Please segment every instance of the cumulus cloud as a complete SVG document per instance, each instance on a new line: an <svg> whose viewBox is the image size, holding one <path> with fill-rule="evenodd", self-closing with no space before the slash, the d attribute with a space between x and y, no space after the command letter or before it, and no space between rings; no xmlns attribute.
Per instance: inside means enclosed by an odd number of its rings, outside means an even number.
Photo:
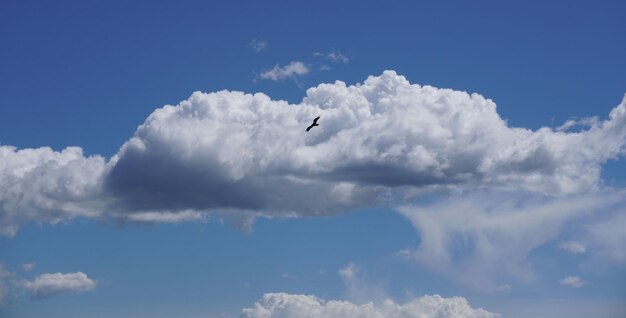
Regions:
<svg viewBox="0 0 626 318"><path fill-rule="evenodd" d="M31 294L31 299L36 300L46 299L61 293L72 292L81 292L93 290L96 286L96 282L88 277L87 275L81 272L74 273L69 273L65 274L61 273L44 274L37 276L33 281L24 281L22 284L24 289L28 290Z"/></svg>
<svg viewBox="0 0 626 318"><path fill-rule="evenodd" d="M586 252L586 246L581 243L577 241L570 241L559 244L559 248L560 248L570 253L575 255L577 254L581 254Z"/></svg>
<svg viewBox="0 0 626 318"><path fill-rule="evenodd" d="M252 307L243 309L241 318L271 318L275 317L288 318L292 317L305 318L402 318L429 318L464 317L468 318L491 317L498 317L499 315L487 311L481 308L473 309L464 297L457 297L445 298L438 295L427 295L416 298L404 304L399 304L389 299L378 305L373 303L357 304L346 301L332 300L326 301L311 295L297 295L282 293L267 293Z"/></svg>
<svg viewBox="0 0 626 318"><path fill-rule="evenodd" d="M46 147L34 149L23 149L19 150L10 146L0 146L0 204L0 234L13 235L21 225L29 221L33 221L55 223L77 217L93 217L99 215L103 197L99 191L102 183L105 166L105 159L100 156L84 156L81 148L75 147L69 147L59 152Z"/></svg>
<svg viewBox="0 0 626 318"><path fill-rule="evenodd" d="M397 209L409 219L420 234L420 245L410 253L410 258L425 266L469 287L480 291L489 292L497 291L499 282L513 278L523 282L531 282L534 278L531 261L528 257L531 251L542 245L557 239L566 226L575 227L576 222L598 218L620 209L626 202L624 191L607 191L596 193L557 197L541 196L534 194L507 193L490 191L453 194L429 204L417 206L404 206Z"/></svg>
<svg viewBox="0 0 626 318"><path fill-rule="evenodd" d="M575 288L577 288L581 287L587 283L587 282L583 280L579 277L575 276L568 276L560 281L561 284L567 286Z"/></svg>
<svg viewBox="0 0 626 318"><path fill-rule="evenodd" d="M271 69L260 73L259 76L260 79L266 79L270 80L277 81L289 78L294 79L307 74L310 70L308 66L302 62L298 61L294 61L284 66L276 65Z"/></svg>
<svg viewBox="0 0 626 318"><path fill-rule="evenodd" d="M268 42L264 40L254 38L256 39L252 39L248 44L250 48L257 52L263 51L268 46Z"/></svg>
<svg viewBox="0 0 626 318"><path fill-rule="evenodd" d="M351 85L339 81L310 88L301 103L289 104L261 93L249 94L233 91L206 93L197 92L177 105L167 105L154 111L110 160L95 156L84 157L80 148L72 147L59 152L46 148L18 150L9 146L0 147L0 233L11 236L24 222L33 221L54 223L78 217L113 217L135 221L172 222L201 219L199 212L233 216L248 226L254 217L286 217L321 215L363 207L387 206L412 201L425 193L441 190L501 189L559 196L596 191L601 187L600 171L603 163L623 152L626 135L626 100L612 110L608 119L594 122L585 130L570 132L544 128L535 131L510 126L498 115L494 102L480 95L413 84L393 71L386 71L382 75L369 77L365 82ZM261 76L274 80L307 74L308 67L299 61L283 67L277 66ZM321 116L320 126L308 133L303 130L315 116Z"/></svg>

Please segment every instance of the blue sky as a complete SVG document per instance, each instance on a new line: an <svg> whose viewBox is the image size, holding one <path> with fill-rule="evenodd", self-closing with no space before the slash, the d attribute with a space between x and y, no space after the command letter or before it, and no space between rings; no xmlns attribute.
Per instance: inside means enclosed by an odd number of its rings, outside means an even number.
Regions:
<svg viewBox="0 0 626 318"><path fill-rule="evenodd" d="M8 0L0 8L0 146L14 146L0 158L4 186L0 186L0 316L17 317L220 317L236 317L270 291L378 305L384 297L403 305L424 295L461 296L472 306L509 317L538 316L622 316L626 311L626 256L619 249L626 240L625 225L624 118L618 111L626 92L625 5L619 1L553 3L451 2L270 3L255 1L207 4L199 1L135 3L83 1L40 2ZM86 273L79 288L60 288L47 294L39 278L47 274ZM311 120L319 112L323 117L311 135L289 136ZM242 125L236 111L262 108L269 107ZM197 123L189 120L223 102L225 114L211 113ZM183 102L171 117L158 117L154 110ZM437 142L439 128L450 132L452 150ZM381 111L386 99L371 102L368 87L393 101ZM354 88L344 90L339 83L306 92L308 88L339 80ZM457 92L478 93L498 105L494 110L489 102ZM408 82L456 91L409 88ZM82 147L83 154L60 154L69 146ZM431 129L416 133L403 119ZM268 95L250 100L231 91ZM51 146L52 152L21 152L16 151ZM477 136L465 147L465 129ZM360 118L358 109L381 115ZM317 201L297 201L310 193ZM379 152L369 152L368 144L382 147ZM137 130L149 117L153 125ZM206 136L191 143L185 136ZM240 138L239 131L260 132ZM394 125L374 124L381 118ZM194 91L217 94L191 96ZM569 119L578 126L562 127ZM128 141L133 137L148 148ZM31 301L38 291L46 296ZM81 164L67 167L67 159ZM179 149L189 150L188 161ZM38 172L24 176L21 169Z"/></svg>

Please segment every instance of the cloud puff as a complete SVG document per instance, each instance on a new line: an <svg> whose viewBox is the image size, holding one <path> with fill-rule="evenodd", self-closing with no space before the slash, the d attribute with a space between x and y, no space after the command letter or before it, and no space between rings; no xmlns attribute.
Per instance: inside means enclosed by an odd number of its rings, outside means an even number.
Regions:
<svg viewBox="0 0 626 318"><path fill-rule="evenodd" d="M289 78L294 79L300 76L306 75L310 70L308 66L302 62L298 61L292 61L292 62L284 66L275 65L272 69L263 72L259 74L259 79L267 79L277 81Z"/></svg>
<svg viewBox="0 0 626 318"><path fill-rule="evenodd" d="M531 282L534 278L531 261L528 257L531 251L542 245L557 239L565 226L576 228L575 222L587 223L620 210L626 202L626 194L622 191L611 191L607 190L603 192L559 197L541 196L534 194L526 194L488 191L454 194L425 205L400 207L398 210L410 220L420 235L420 243L418 248L410 252L410 258L425 266L469 287L484 292L497 291L499 283L512 277L524 282Z"/></svg>
<svg viewBox="0 0 626 318"><path fill-rule="evenodd" d="M110 216L134 221L171 222L200 219L198 212L234 216L247 225L255 216L282 217L321 215L363 207L387 206L411 201L423 194L438 190L500 189L553 195L557 196L594 191L601 187L600 172L603 163L623 152L626 138L626 100L612 110L607 120L593 121L586 130L568 132L545 128L534 131L509 126L497 113L495 104L481 95L412 84L392 70L378 76L371 76L363 83L348 85L340 81L308 89L303 101L297 105L273 99L262 93L250 94L235 91L197 92L176 106L167 105L154 111L109 162L100 156L83 157L80 148L74 147L57 152L47 148L18 150L4 145L0 151L0 233L11 235L26 221L57 222L73 218ZM285 67L276 67L263 75L271 80L306 74L306 65L295 61ZM320 126L307 133L303 130L315 116L321 116Z"/></svg>
<svg viewBox="0 0 626 318"><path fill-rule="evenodd" d="M81 272L74 273L69 273L65 274L61 273L45 274L40 275L31 281L26 281L22 283L23 287L31 293L31 298L34 300L39 300L51 297L61 293L70 292L80 292L93 290L96 286L96 282L88 277L87 275Z"/></svg>
<svg viewBox="0 0 626 318"><path fill-rule="evenodd" d="M561 284L567 286L575 288L577 288L581 287L587 283L587 282L583 280L579 277L575 276L568 276L560 281Z"/></svg>
<svg viewBox="0 0 626 318"><path fill-rule="evenodd" d="M476 309L471 308L466 299L461 297L444 298L438 295L427 295L416 298L404 304L398 304L391 300L387 300L379 305L368 303L360 305L345 301L330 300L326 301L310 295L295 295L283 293L267 293L253 307L243 309L241 318L270 318L275 317L288 318L292 317L305 318L350 318L354 317L369 318L421 318L472 317L476 318L483 317L498 317L499 315L487 311L480 308Z"/></svg>
<svg viewBox="0 0 626 318"><path fill-rule="evenodd" d="M570 241L559 244L559 248L560 248L567 251L572 254L576 255L577 254L581 254L586 252L586 247L582 243L575 241Z"/></svg>

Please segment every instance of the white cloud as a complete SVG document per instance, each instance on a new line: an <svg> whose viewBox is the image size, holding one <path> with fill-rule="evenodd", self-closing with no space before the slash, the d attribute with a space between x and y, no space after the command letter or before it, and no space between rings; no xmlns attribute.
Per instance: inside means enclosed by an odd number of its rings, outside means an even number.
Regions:
<svg viewBox="0 0 626 318"><path fill-rule="evenodd" d="M498 317L499 315L487 311L481 308L473 309L464 297L457 297L445 298L438 295L427 295L415 298L407 303L399 304L391 300L387 300L378 305L373 303L357 304L346 301L332 300L326 301L311 295L297 295L282 293L267 293L252 307L243 309L241 318L271 318L275 317L288 318L357 318L432 318L464 317L468 318L491 317Z"/></svg>
<svg viewBox="0 0 626 318"><path fill-rule="evenodd" d="M84 157L80 148L71 147L59 152L46 148L18 150L8 145L0 149L0 233L11 236L23 224L30 221L54 223L78 217L108 217L151 222L175 222L200 219L198 212L232 216L248 226L255 217L292 217L304 215L322 215L363 207L385 206L411 202L424 193L440 190L494 189L543 193L556 196L590 192L601 188L600 172L603 163L623 151L626 138L626 100L611 111L608 120L594 122L587 130L572 133L543 128L536 131L511 127L497 114L495 104L481 95L412 84L391 70L379 76L371 76L363 83L348 85L339 81L310 88L301 103L292 105L260 93L254 95L230 91L207 93L197 92L176 106L167 105L154 111L110 161L98 156ZM276 67L265 75L269 80L306 74L308 68L303 63L294 62L285 67ZM308 133L303 130L317 115L321 115L320 126Z"/></svg>
<svg viewBox="0 0 626 318"><path fill-rule="evenodd" d="M264 40L254 38L256 39L252 39L248 44L254 51L259 52L264 50L268 46L268 42Z"/></svg>
<svg viewBox="0 0 626 318"><path fill-rule="evenodd" d="M284 66L275 65L272 69L263 72L259 74L259 78L263 79L267 79L277 81L289 78L294 79L300 76L306 75L310 71L308 66L302 62L298 61L292 61L292 62Z"/></svg>
<svg viewBox="0 0 626 318"><path fill-rule="evenodd" d="M559 248L565 250L570 253L575 255L577 254L581 254L586 252L586 246L581 243L577 241L570 241L559 244Z"/></svg>
<svg viewBox="0 0 626 318"><path fill-rule="evenodd" d="M96 282L88 277L87 275L81 272L74 273L69 273L65 274L61 273L45 274L40 275L31 281L25 281L22 283L23 287L31 293L31 297L34 301L51 297L61 293L70 292L80 292L93 290L96 286Z"/></svg>
<svg viewBox="0 0 626 318"><path fill-rule="evenodd" d="M625 192L607 190L602 192L559 197L541 196L534 194L507 193L490 191L453 194L427 205L402 207L398 210L409 219L420 234L420 246L410 254L412 259L423 265L471 288L485 292L497 291L498 282L512 278L526 283L535 279L529 254L534 249L558 238L564 227L581 220L598 219L626 202Z"/></svg>
<svg viewBox="0 0 626 318"><path fill-rule="evenodd" d="M99 192L105 168L105 159L99 156L84 157L81 148L75 147L69 147L59 152L54 151L47 147L32 149L24 149L18 150L14 147L8 146L0 146L0 202L0 234L9 235L14 235L20 226L26 222L33 221L54 223L78 217L93 217L99 214L99 205L103 199Z"/></svg>
<svg viewBox="0 0 626 318"><path fill-rule="evenodd" d="M567 286L575 288L577 288L581 287L587 283L587 282L583 280L579 277L575 276L568 276L560 281L561 284Z"/></svg>

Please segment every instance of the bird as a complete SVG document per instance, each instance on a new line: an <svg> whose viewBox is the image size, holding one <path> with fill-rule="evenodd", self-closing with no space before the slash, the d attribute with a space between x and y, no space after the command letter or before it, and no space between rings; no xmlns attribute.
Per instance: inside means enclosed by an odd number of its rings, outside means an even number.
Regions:
<svg viewBox="0 0 626 318"><path fill-rule="evenodd" d="M319 126L319 124L317 124L317 122L320 118L322 116L319 116L314 119L312 124L308 127L307 128L306 130L307 132L312 128L316 126Z"/></svg>

